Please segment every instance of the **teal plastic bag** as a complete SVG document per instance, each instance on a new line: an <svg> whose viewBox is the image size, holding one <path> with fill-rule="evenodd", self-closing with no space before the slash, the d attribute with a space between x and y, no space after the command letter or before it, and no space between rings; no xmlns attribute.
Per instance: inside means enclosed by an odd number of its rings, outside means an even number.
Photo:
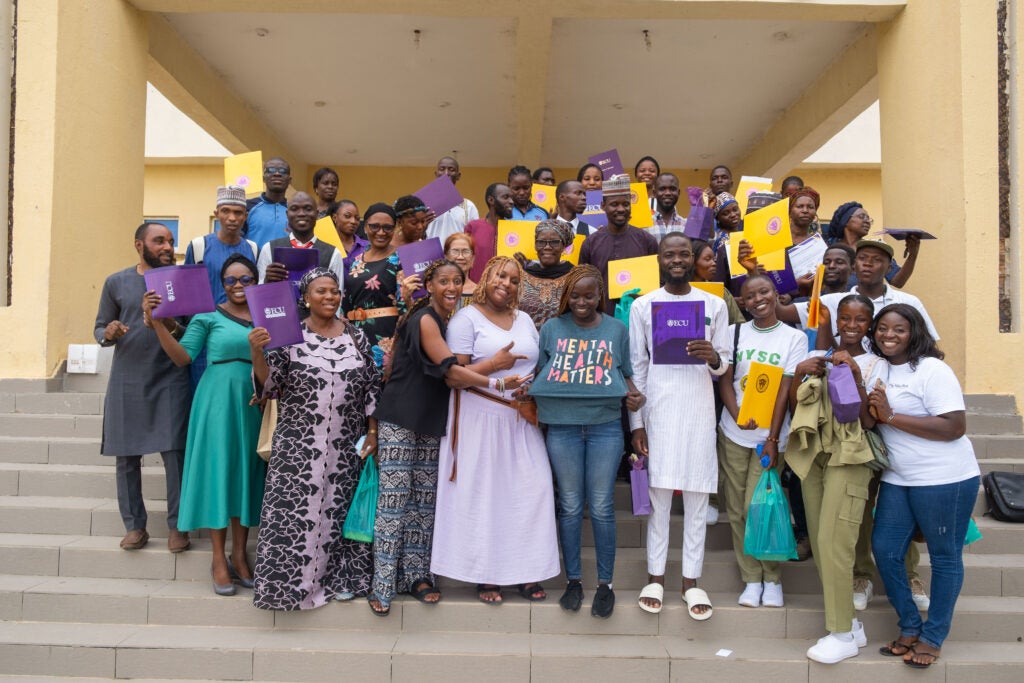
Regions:
<svg viewBox="0 0 1024 683"><path fill-rule="evenodd" d="M361 475L343 526L343 538L366 543L373 543L374 529L378 492L378 472L374 457L368 455L365 460Z"/></svg>
<svg viewBox="0 0 1024 683"><path fill-rule="evenodd" d="M614 317L624 323L628 329L629 323L629 315L632 304L641 291L639 287L624 292L616 306L614 312Z"/></svg>
<svg viewBox="0 0 1024 683"><path fill-rule="evenodd" d="M975 542L983 538L982 534L976 524L972 516L969 523L964 543L965 546Z"/></svg>
<svg viewBox="0 0 1024 683"><path fill-rule="evenodd" d="M796 541L792 528L788 502L776 470L772 468L764 470L756 486L747 514L744 542L744 553L760 560L769 561L797 560Z"/></svg>

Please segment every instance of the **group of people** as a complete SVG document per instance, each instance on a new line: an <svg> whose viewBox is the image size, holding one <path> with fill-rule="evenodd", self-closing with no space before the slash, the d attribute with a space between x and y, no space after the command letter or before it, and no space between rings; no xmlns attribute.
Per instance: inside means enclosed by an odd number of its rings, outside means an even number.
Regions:
<svg viewBox="0 0 1024 683"><path fill-rule="evenodd" d="M712 618L712 601L700 586L707 526L718 519L709 497L724 499L743 586L738 603L750 607L783 607L782 567L744 553L745 514L764 468L792 468L823 587L827 635L807 651L810 659L831 664L856 655L867 639L855 613L870 601L871 551L899 621L900 635L881 650L919 668L939 657L963 578L962 545L978 485L979 469L966 436L963 393L936 345L939 336L919 299L901 291L918 253L918 240L909 240L904 268L895 268L892 246L865 238L871 220L858 202L843 204L824 229L817 218L820 196L798 178L785 179L794 245L824 230L828 238L818 324L806 335L820 302L807 300L813 281L801 277L794 291L779 293L747 242L729 239L743 225L727 167L714 168L707 188L680 190L678 178L645 156L633 171L650 186L651 207L631 207L628 177L604 178L593 164L556 186L557 208L551 216L530 201L532 182L555 182L551 169L511 168L506 181L487 187L483 219L469 200L438 217L412 194L359 211L353 201L337 199L340 176L329 168L315 173L313 193L284 194L291 181L288 163L275 157L264 164L265 194L247 201L241 187L218 188L216 211L220 229L190 242L185 261L207 267L218 310L183 319L153 317L162 295L145 289L145 271L174 263L173 235L160 223L143 223L134 234L139 263L107 278L94 329L99 344L116 346L104 416L103 454L117 456L118 501L126 531L121 548L138 549L148 541L140 480L140 455L160 451L167 476L169 550L186 551L191 530L211 529L213 589L221 595L252 587L256 607L278 610L306 609L363 596L377 616L386 616L397 593L434 605L443 598L437 576L475 584L479 600L497 606L510 585L526 601L545 600L544 582L566 571L561 608L578 612L584 600L581 541L585 506L593 529L597 574L590 613L605 619L614 612L615 483L625 453L647 458L651 509L646 544L649 577L637 605L658 614L664 603L672 498L681 491L684 510L681 595L693 620ZM278 246L318 250L317 264L299 282L302 341L281 347L249 315L246 288L289 277L273 253ZM656 359L655 317L674 302L690 302L703 312L704 336L685 343L686 362ZM662 287L631 301L609 296L608 265L613 260L656 254ZM379 474L373 544L346 539L342 527L367 458L373 458ZM783 376L768 426L739 417L754 362L778 367ZM840 365L851 369L862 402L858 420L839 423L831 413L826 378ZM497 221L534 219L536 258L496 256ZM923 534L932 562L931 605L922 621L907 565L915 533ZM429 236L441 239L445 254L419 275L402 271L395 249ZM714 212L715 228L707 240L690 239L676 206L681 196ZM267 464L255 455L263 409L276 400L277 420ZM601 189L607 226L595 231L579 219L589 189ZM881 435L892 463L878 478L872 469L871 429ZM313 236L317 217L332 216L344 252ZM250 567L245 548L251 526L259 526L255 566ZM458 162L445 156L434 173L459 180ZM586 235L576 266L562 257L577 235ZM629 222L635 211L653 211L653 227L638 229ZM752 194L749 211L783 199L783 194ZM745 273L728 272L732 247ZM721 296L699 287L705 282L721 282Z"/></svg>

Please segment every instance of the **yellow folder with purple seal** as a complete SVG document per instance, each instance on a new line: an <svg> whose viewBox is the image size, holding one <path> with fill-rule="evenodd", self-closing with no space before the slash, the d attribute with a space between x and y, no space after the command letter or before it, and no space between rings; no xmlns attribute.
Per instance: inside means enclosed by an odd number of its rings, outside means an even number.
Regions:
<svg viewBox="0 0 1024 683"><path fill-rule="evenodd" d="M534 183L532 187L532 202L549 213L553 215L556 207L557 199L554 186L550 186Z"/></svg>
<svg viewBox="0 0 1024 683"><path fill-rule="evenodd" d="M752 362L749 367L748 373L741 383L742 387L742 397L737 420L737 424L742 425L747 423L751 418L755 420L759 428L770 428L771 422L783 375L782 367L756 362Z"/></svg>
<svg viewBox="0 0 1024 683"><path fill-rule="evenodd" d="M225 184L239 186L243 188L247 197L258 196L263 190L263 164L261 151L254 151L224 158L224 168Z"/></svg>
<svg viewBox="0 0 1024 683"><path fill-rule="evenodd" d="M498 227L498 239L496 255L513 257L515 253L520 252L529 260L537 259L535 240L537 221L499 220ZM562 260L577 265L579 260L579 253L586 236L582 235L575 235L573 243L567 246L563 252Z"/></svg>
<svg viewBox="0 0 1024 683"><path fill-rule="evenodd" d="M654 291L660 286L659 277L660 273L657 256L653 255L608 261L608 299L619 299L627 291L640 288L640 296Z"/></svg>
<svg viewBox="0 0 1024 683"><path fill-rule="evenodd" d="M630 223L633 227L641 228L653 227L653 215L650 207L646 184L642 183L630 183L631 216Z"/></svg>

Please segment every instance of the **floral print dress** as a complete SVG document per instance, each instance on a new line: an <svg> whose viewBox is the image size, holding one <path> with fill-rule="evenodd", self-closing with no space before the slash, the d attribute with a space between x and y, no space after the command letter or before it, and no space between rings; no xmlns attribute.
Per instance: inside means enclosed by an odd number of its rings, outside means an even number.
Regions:
<svg viewBox="0 0 1024 683"><path fill-rule="evenodd" d="M399 279L400 267L397 253L393 253L386 258L368 262L364 260L365 254L357 256L346 273L342 309L347 318L365 334L371 344L374 357L378 367L382 366L384 355L389 352L399 315L405 310L405 305L399 294ZM397 308L400 314L360 319L360 312L382 308Z"/></svg>

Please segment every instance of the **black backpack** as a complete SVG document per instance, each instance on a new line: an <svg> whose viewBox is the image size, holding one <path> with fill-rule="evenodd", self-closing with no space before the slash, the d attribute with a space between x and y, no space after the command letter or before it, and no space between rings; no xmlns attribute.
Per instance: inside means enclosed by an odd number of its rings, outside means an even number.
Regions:
<svg viewBox="0 0 1024 683"><path fill-rule="evenodd" d="M1009 472L991 472L983 477L982 481L992 517L996 520L1010 522L1024 522L1024 474Z"/></svg>

